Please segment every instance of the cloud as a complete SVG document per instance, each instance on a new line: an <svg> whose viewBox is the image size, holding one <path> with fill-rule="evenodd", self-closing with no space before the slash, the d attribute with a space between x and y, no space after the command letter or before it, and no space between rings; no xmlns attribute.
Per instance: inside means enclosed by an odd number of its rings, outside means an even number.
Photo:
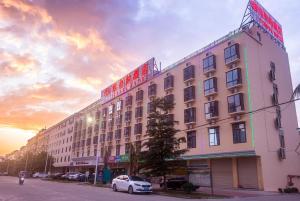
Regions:
<svg viewBox="0 0 300 201"><path fill-rule="evenodd" d="M14 91L4 96L0 97L0 102L4 104L0 105L0 124L23 129L37 130L43 127L52 125L67 116L75 112L74 109L78 110L86 105L87 103L92 101L91 94L83 90L79 90L76 88L71 88L64 86L64 82L61 80L54 80L46 84L36 84L29 88Z"/></svg>

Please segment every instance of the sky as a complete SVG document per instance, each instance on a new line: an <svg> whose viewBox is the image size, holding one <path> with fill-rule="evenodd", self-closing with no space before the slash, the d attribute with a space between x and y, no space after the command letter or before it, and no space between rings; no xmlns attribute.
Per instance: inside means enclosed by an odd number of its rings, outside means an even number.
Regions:
<svg viewBox="0 0 300 201"><path fill-rule="evenodd" d="M0 0L0 132L0 156L19 148L40 129L49 127L100 98L100 91L107 86L152 57L161 62L163 68L230 32L239 27L248 0L190 0L186 1L176 0L70 0ZM285 44L289 56L292 78L294 87L300 83L300 27L300 0L258 0L282 25ZM300 104L297 102L298 118L300 120Z"/></svg>

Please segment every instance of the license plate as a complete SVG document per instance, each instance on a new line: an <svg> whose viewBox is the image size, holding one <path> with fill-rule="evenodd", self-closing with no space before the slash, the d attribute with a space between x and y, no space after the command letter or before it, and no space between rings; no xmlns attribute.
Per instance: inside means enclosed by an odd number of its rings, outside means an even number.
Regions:
<svg viewBox="0 0 300 201"><path fill-rule="evenodd" d="M144 187L144 191L149 191L149 187Z"/></svg>

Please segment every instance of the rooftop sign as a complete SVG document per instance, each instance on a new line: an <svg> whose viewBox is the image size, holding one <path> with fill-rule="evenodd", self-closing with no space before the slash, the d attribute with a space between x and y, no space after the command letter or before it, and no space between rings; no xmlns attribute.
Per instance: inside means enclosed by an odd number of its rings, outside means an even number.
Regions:
<svg viewBox="0 0 300 201"><path fill-rule="evenodd" d="M138 67L134 70L125 76L108 87L101 91L101 97L102 103L108 102L110 100L120 95L137 86L145 82L151 78L158 73L159 73L159 71L156 66L155 60L156 59L152 58L146 62Z"/></svg>
<svg viewBox="0 0 300 201"><path fill-rule="evenodd" d="M282 27L276 19L259 3L255 0L249 0L246 11L243 18L241 26L242 27L249 24L254 22L255 23L266 32L278 43L283 47L284 47L284 42L283 38Z"/></svg>

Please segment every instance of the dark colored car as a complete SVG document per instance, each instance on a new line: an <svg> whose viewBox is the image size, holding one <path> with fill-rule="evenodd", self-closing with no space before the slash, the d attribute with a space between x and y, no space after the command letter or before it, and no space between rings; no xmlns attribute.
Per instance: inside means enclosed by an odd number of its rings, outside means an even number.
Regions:
<svg viewBox="0 0 300 201"><path fill-rule="evenodd" d="M179 177L175 178L167 179L167 180L166 184L168 189L174 189L172 190L181 189L184 184L188 183L188 181L183 177ZM194 191L200 187L196 185L194 185L194 187L193 191ZM164 184L159 185L162 187L163 185Z"/></svg>
<svg viewBox="0 0 300 201"><path fill-rule="evenodd" d="M51 173L50 178L55 179L61 179L61 176L65 174L61 173L55 173L53 174L52 175Z"/></svg>
<svg viewBox="0 0 300 201"><path fill-rule="evenodd" d="M88 178L88 180L90 183L94 183L95 173L93 173L91 174L90 175ZM96 181L98 182L102 182L102 175L99 175L98 173Z"/></svg>

